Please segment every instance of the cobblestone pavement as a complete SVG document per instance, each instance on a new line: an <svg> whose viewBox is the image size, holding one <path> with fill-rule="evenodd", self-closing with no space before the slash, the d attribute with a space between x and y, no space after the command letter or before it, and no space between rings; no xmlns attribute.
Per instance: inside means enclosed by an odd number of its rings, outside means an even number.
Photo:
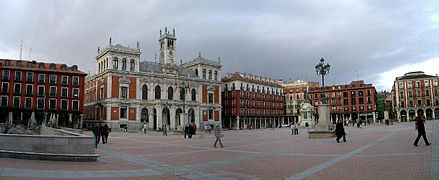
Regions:
<svg viewBox="0 0 439 180"><path fill-rule="evenodd" d="M426 125L427 131L427 138L432 142L432 146L426 146L421 139L418 147L412 146L417 134L414 123L397 123L391 126L377 125L366 126L360 129L351 126L346 128L347 134L347 143L336 143L335 139L309 139L305 129L300 129L300 134L292 137L290 130L286 128L282 128L247 131L224 131L225 135L223 139L224 148L213 148L215 137L211 134L200 133L191 139L184 139L182 135L175 135L163 136L159 133L154 132L142 133L132 133L116 132L110 133L109 144L99 144L97 152L101 156L97 162L72 162L46 161L0 158L0 179L108 179L350 179L437 179L439 168L438 140L439 134L439 121L428 121Z"/></svg>

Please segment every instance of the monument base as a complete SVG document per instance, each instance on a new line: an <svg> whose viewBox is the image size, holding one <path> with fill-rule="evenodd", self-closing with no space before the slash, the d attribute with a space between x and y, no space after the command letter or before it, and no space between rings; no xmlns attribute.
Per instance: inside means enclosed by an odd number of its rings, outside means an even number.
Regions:
<svg viewBox="0 0 439 180"><path fill-rule="evenodd" d="M311 130L313 131L308 131L309 134L309 138L332 138L336 137L335 132L331 131L317 131Z"/></svg>

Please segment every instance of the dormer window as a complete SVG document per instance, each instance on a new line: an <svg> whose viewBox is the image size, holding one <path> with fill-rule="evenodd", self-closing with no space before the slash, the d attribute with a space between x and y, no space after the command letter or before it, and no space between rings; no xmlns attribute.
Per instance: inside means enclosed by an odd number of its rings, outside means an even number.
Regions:
<svg viewBox="0 0 439 180"><path fill-rule="evenodd" d="M72 71L78 71L78 66L76 65L74 65L71 67Z"/></svg>
<svg viewBox="0 0 439 180"><path fill-rule="evenodd" d="M56 65L52 63L51 65L50 63L50 69L54 70L55 69L57 68L55 67Z"/></svg>
<svg viewBox="0 0 439 180"><path fill-rule="evenodd" d="M41 69L45 68L44 67L44 63L39 63L38 67Z"/></svg>
<svg viewBox="0 0 439 180"><path fill-rule="evenodd" d="M127 65L125 57L123 60L122 58L122 70L126 70L126 65Z"/></svg>
<svg viewBox="0 0 439 180"><path fill-rule="evenodd" d="M61 66L62 71L63 70L67 70L67 66L64 64L62 65Z"/></svg>
<svg viewBox="0 0 439 180"><path fill-rule="evenodd" d="M16 65L17 67L21 67L21 61L17 61Z"/></svg>
<svg viewBox="0 0 439 180"><path fill-rule="evenodd" d="M5 61L5 66L10 66L10 61L8 60Z"/></svg>
<svg viewBox="0 0 439 180"><path fill-rule="evenodd" d="M113 60L113 69L117 70L118 68L118 60L119 59L115 58Z"/></svg>

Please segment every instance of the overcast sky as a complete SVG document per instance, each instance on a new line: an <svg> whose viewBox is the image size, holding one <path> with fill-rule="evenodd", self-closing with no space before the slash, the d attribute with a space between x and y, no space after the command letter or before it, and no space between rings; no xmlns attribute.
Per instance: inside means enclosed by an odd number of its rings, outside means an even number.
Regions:
<svg viewBox="0 0 439 180"><path fill-rule="evenodd" d="M233 0L227 1L211 1L191 0L179 1L163 0L151 1L111 0L100 1L40 0L36 1L14 0L0 0L0 58L19 58L20 42L23 38L23 59L29 59L29 49L32 48L32 58L41 61L63 63L70 65L77 64L83 72L95 74L95 58L98 46L103 47L107 45L110 35L114 44L119 44L134 47L139 40L142 53L142 60L154 61L154 56L159 50L159 30L165 27L169 29L175 28L177 36L177 58L186 61L192 60L201 52L203 57L214 60L221 56L223 74L238 71L261 75L286 81L301 79L320 82L320 78L316 75L314 67L322 56L332 66L326 81L326 85L347 84L357 79L374 84L378 90L390 90L395 76L401 76L406 72L420 70L432 75L439 73L439 1L404 0L398 1L389 0L363 1L346 0L342 1L309 0L295 1L258 1L254 0L244 1Z"/></svg>

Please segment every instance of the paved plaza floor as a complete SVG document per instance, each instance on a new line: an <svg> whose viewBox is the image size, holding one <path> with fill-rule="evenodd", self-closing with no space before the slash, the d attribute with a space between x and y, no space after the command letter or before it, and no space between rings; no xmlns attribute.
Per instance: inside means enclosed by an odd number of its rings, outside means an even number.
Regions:
<svg viewBox="0 0 439 180"><path fill-rule="evenodd" d="M109 143L104 145L100 144L96 152L101 155L97 162L70 162L46 161L0 158L0 179L64 179L68 178L77 179L350 179L434 179L438 178L439 159L438 154L439 121L428 121L426 125L428 139L432 142L432 146L426 146L421 139L418 147L412 146L417 134L414 123L396 123L390 126L378 125L371 125L360 129L350 126L346 128L347 136L347 143L336 143L335 139L309 139L305 129L300 129L299 135L293 137L289 128L279 128L248 131L224 131L225 135L223 139L224 148L213 148L215 137L211 134L199 134L190 139L184 139L182 135L173 135L170 131L168 136L163 136L158 132L136 133L114 132L110 134Z"/></svg>

